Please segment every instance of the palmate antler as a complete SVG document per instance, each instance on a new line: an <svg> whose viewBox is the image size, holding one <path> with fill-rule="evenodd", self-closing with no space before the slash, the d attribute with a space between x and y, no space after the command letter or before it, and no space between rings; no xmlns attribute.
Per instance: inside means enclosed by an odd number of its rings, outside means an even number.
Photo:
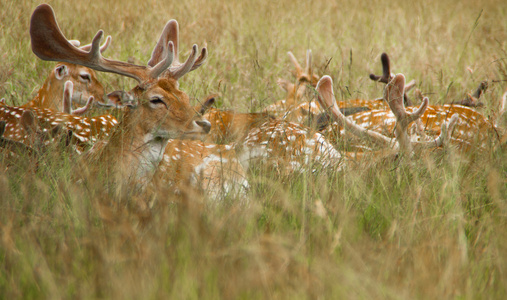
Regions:
<svg viewBox="0 0 507 300"><path fill-rule="evenodd" d="M76 47L66 39L59 28L52 8L46 4L41 4L35 10L32 15L30 26L30 33L33 52L40 58L44 60L61 61L78 64L100 71L115 73L130 77L135 79L140 83L157 78L162 75L176 79L180 78L185 74L198 67L203 63L207 56L207 49L203 48L199 57L197 57L197 45L192 46L192 52L186 62L181 65L177 60L178 51L174 48L177 43L177 33L169 36L176 36L176 41L169 40L166 45L161 45L166 41L161 39L155 50L148 66L141 66L137 65L105 58L101 55L100 43L104 33L100 29L93 39L89 52ZM163 33L172 33L177 26L176 20L172 20L167 23ZM175 65L171 67L174 61Z"/></svg>
<svg viewBox="0 0 507 300"><path fill-rule="evenodd" d="M403 102L403 96L405 88L405 77L401 74L396 74L387 85L384 94L384 99L388 104L396 118L397 123L395 131L395 139L387 137L377 132L368 130L358 125L351 120L345 117L340 111L336 102L333 91L332 80L330 76L323 76L318 83L316 88L319 94L318 99L322 106L327 108L332 118L355 135L359 137L373 142L382 147L393 147L397 149L402 153L412 153L412 143L424 147L436 147L444 145L450 137L450 134L458 119L458 114L452 116L448 123L443 122L440 136L433 140L428 142L412 142L406 130L410 124L421 117L428 106L429 100L425 97L419 108L414 113L408 113L405 109Z"/></svg>

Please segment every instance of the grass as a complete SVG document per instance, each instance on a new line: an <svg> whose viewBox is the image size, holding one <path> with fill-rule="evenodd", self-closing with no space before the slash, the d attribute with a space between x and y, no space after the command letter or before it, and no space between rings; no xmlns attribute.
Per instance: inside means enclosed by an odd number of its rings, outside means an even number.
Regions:
<svg viewBox="0 0 507 300"><path fill-rule="evenodd" d="M0 298L99 298L252 299L256 298L319 299L505 299L507 283L507 154L505 147L479 153L459 154L452 150L428 152L400 164L366 160L342 172L331 168L317 172L282 176L262 166L248 174L252 188L248 207L234 197L217 206L206 205L206 200L190 191L175 197L163 187L151 188L145 195L128 197L107 191L99 182L76 182L73 178L73 159L54 150L45 156L35 174L28 158L10 158L0 152L1 164L11 163L0 171ZM380 97L383 86L369 81L368 73L381 73L380 54L385 51L391 56L393 71L417 80L419 88L430 97L430 104L456 101L486 79L490 84L484 98L486 115L493 111L507 85L507 5L502 1L393 1L387 2L355 1L234 1L120 1L110 0L96 3L51 1L65 36L87 43L100 27L113 36L113 43L106 55L116 59L146 62L164 24L171 18L179 20L183 53L194 43L207 44L210 54L207 64L183 78L180 86L196 102L211 93L219 93L219 106L244 111L257 111L285 96L276 84L276 78L290 78L291 65L285 52L292 51L302 61L307 48L312 48L316 73L333 77L337 99ZM54 64L40 61L31 53L28 32L30 14L39 2L3 0L0 12L0 95L10 104L20 104L31 99ZM115 75L99 74L107 90L129 89L135 82ZM155 204L150 210L135 207L136 197L150 198Z"/></svg>

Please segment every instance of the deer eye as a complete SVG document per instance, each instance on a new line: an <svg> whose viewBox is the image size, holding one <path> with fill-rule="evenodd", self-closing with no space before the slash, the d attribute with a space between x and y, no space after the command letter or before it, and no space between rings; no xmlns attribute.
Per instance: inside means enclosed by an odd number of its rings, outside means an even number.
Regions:
<svg viewBox="0 0 507 300"><path fill-rule="evenodd" d="M79 74L80 80L86 82L91 82L91 78L90 74L82 73L83 74Z"/></svg>
<svg viewBox="0 0 507 300"><path fill-rule="evenodd" d="M160 97L156 96L150 99L150 103L156 105L158 105L163 104L167 109L167 105Z"/></svg>

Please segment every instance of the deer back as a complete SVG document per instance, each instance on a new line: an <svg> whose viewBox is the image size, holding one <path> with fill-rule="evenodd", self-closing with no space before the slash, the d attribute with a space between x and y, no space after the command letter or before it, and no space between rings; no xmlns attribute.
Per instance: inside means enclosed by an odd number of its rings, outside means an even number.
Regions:
<svg viewBox="0 0 507 300"><path fill-rule="evenodd" d="M234 192L245 193L249 186L246 176L246 172L240 162L233 145L221 145L192 140L169 140L168 144L165 150L163 158L154 177L156 180L165 185L170 185L178 190L182 190L190 188L196 188L204 192L209 196L216 199Z"/></svg>

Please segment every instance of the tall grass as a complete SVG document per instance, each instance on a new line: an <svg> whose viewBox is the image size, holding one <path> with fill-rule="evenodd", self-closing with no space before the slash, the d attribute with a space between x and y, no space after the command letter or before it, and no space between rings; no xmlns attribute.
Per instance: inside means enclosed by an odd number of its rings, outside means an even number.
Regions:
<svg viewBox="0 0 507 300"><path fill-rule="evenodd" d="M218 205L207 205L207 199L191 191L175 196L164 187L152 187L146 194L129 196L107 190L99 181L76 180L74 159L60 149L44 155L35 173L31 159L0 154L0 295L4 298L109 298L244 299L256 298L407 299L480 298L505 299L507 292L507 154L503 146L485 152L457 153L453 150L427 152L398 164L368 159L342 172L333 168L300 174L283 175L261 166L250 172L249 205L233 196ZM495 108L507 85L507 5L502 1L374 1L233 1L108 1L92 2L50 1L66 37L88 43L98 28L113 36L113 43L105 55L116 59L146 62L164 24L172 17L180 22L181 50L206 43L211 54L206 65L182 78L181 87L196 103L210 93L220 93L219 106L253 112L285 96L275 83L277 78L290 78L291 65L285 52L292 51L302 60L307 48L312 49L317 74L333 76L338 99L379 97L383 87L369 80L368 73L380 73L380 53L390 54L393 70L414 79L433 104L458 100L486 79L491 84L484 97L486 115ZM54 64L38 60L31 52L28 31L30 14L39 2L2 0L0 14L0 95L10 104L21 104L31 99ZM99 74L109 90L132 87L135 82L115 75ZM153 207L137 205L147 199Z"/></svg>

